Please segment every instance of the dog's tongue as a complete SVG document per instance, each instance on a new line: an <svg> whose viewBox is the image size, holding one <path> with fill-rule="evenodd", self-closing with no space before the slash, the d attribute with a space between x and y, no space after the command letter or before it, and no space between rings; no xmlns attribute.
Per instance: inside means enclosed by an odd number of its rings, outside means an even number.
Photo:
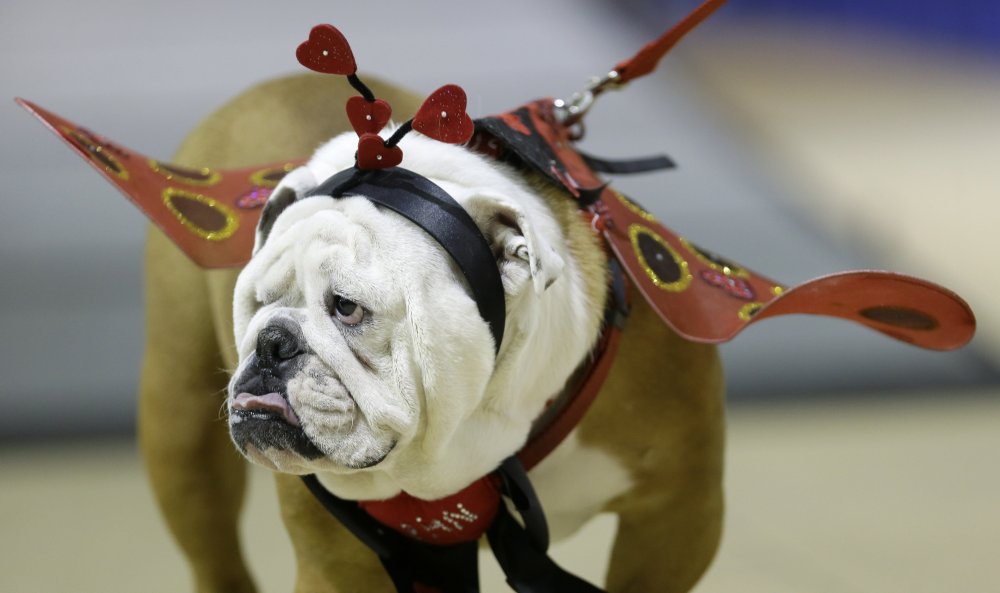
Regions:
<svg viewBox="0 0 1000 593"><path fill-rule="evenodd" d="M247 393L240 393L235 399L232 404L232 408L236 410L261 410L275 413L281 415L287 423L293 426L300 426L299 419L286 400L280 393L270 393L262 395L255 395Z"/></svg>

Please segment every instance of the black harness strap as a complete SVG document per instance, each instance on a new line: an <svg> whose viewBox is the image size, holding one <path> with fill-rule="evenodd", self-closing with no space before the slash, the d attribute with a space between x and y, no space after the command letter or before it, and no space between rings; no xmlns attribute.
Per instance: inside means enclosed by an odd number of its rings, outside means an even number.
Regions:
<svg viewBox="0 0 1000 593"><path fill-rule="evenodd" d="M469 214L444 190L426 178L400 167L372 170L347 169L331 177L305 196L328 196L339 197L357 195L390 209L407 218L426 231L448 252L460 269L469 285L481 316L488 324L494 339L495 350L499 351L503 338L505 322L505 296L495 256L485 238Z"/></svg>
<svg viewBox="0 0 1000 593"><path fill-rule="evenodd" d="M413 540L382 526L365 512L356 502L341 499L325 489L314 475L305 475L302 480L318 501L354 535L377 554L399 593L415 593L418 585L445 593L479 593L477 541L445 546L426 544ZM501 503L498 514L487 532L488 540L509 585L518 593L604 593L600 589L564 570L547 556L548 531L542 508L523 466L516 457L510 457L496 470L501 479L503 496L510 500L522 518L523 526L508 511L505 504Z"/></svg>
<svg viewBox="0 0 1000 593"><path fill-rule="evenodd" d="M625 174L642 173L659 170L676 168L676 163L665 155L658 155L650 157L626 159L608 159L596 157L577 150L578 153L592 170L612 174Z"/></svg>
<svg viewBox="0 0 1000 593"><path fill-rule="evenodd" d="M302 481L321 505L363 543L381 558L387 558L395 555L403 538L396 533L383 527L374 519L360 509L356 502L342 499L334 495L324 488L315 475L310 474L302 476Z"/></svg>
<svg viewBox="0 0 1000 593"><path fill-rule="evenodd" d="M503 503L487 534L489 544L512 589L517 593L605 593L601 589L561 568L548 555L549 534L543 510L523 466L517 457L513 456L504 461L498 471L502 479L502 491L511 501L521 517L523 524L516 521Z"/></svg>
<svg viewBox="0 0 1000 593"><path fill-rule="evenodd" d="M436 589L443 593L479 593L478 556L478 546L476 541L446 546L428 545L409 539L390 529L385 528L363 510L356 502L342 499L332 494L321 485L315 475L306 475L301 478L309 490L325 509L339 521L356 537L376 554L393 583L398 593L413 593L417 584Z"/></svg>

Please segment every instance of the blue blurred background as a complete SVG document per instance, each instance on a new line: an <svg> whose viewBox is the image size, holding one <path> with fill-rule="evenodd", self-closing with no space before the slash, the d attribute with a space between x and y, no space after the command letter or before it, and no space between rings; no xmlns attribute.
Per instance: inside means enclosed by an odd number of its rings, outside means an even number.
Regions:
<svg viewBox="0 0 1000 593"><path fill-rule="evenodd" d="M947 2L896 0L733 0L713 18L721 21L751 18L821 22L828 26L844 29L860 29L883 35L900 35L925 44L944 44L971 49L995 56L1000 46L1000 3L990 0L963 0L959 2ZM623 0L617 4L626 6L636 14L644 15L648 24L665 16L684 15L692 3L664 0Z"/></svg>

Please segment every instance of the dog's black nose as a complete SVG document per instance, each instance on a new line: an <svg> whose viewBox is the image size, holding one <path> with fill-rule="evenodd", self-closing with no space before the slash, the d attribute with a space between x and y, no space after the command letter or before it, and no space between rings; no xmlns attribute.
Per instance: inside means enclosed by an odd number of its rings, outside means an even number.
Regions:
<svg viewBox="0 0 1000 593"><path fill-rule="evenodd" d="M277 371L284 369L294 359L300 355L305 353L304 342L296 333L280 325L271 325L264 328L257 335L256 352L259 368Z"/></svg>

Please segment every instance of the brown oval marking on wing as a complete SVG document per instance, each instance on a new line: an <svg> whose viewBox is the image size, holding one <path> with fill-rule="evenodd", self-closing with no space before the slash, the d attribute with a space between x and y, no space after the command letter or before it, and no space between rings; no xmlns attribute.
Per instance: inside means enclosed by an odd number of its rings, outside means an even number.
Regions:
<svg viewBox="0 0 1000 593"><path fill-rule="evenodd" d="M130 176L128 171L118 158L113 155L100 143L86 132L66 127L61 127L64 134L86 153L89 158L102 166L104 170L114 175L122 180L128 180Z"/></svg>
<svg viewBox="0 0 1000 593"><path fill-rule="evenodd" d="M204 239L212 241L218 241L226 239L233 235L238 227L238 217L228 207L214 199L206 196L174 188L166 188L163 193L163 201L165 205L189 231Z"/></svg>
<svg viewBox="0 0 1000 593"><path fill-rule="evenodd" d="M250 181L257 186L272 189L276 187L282 178L290 172L296 166L290 163L277 167L271 167L259 170L251 174Z"/></svg>
<svg viewBox="0 0 1000 593"><path fill-rule="evenodd" d="M176 181L190 185L203 186L209 186L214 185L220 181L222 177L220 173L211 170L207 168L194 169L161 162L154 159L149 159L148 163L152 170L169 180Z"/></svg>
<svg viewBox="0 0 1000 593"><path fill-rule="evenodd" d="M897 327L919 331L930 331L940 327L937 319L921 311L905 307L895 306L878 306L863 309L858 312L861 316L874 321Z"/></svg>
<svg viewBox="0 0 1000 593"><path fill-rule="evenodd" d="M692 279L687 261L661 237L650 228L637 224L632 224L629 228L629 236L638 261L654 285L664 290L672 292L681 292L688 288Z"/></svg>

